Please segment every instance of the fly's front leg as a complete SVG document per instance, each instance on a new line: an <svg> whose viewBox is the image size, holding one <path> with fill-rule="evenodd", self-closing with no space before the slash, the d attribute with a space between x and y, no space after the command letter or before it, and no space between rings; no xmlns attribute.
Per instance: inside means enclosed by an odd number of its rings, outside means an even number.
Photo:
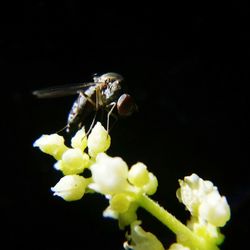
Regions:
<svg viewBox="0 0 250 250"><path fill-rule="evenodd" d="M82 97L86 98L88 102L92 104L94 108L95 107L96 109L96 103L92 100L90 96L89 96L85 93L82 91L78 91L78 92Z"/></svg>
<svg viewBox="0 0 250 250"><path fill-rule="evenodd" d="M97 111L99 108L100 106L101 108L103 104L102 101L100 89L98 86L96 89L96 100L95 107Z"/></svg>

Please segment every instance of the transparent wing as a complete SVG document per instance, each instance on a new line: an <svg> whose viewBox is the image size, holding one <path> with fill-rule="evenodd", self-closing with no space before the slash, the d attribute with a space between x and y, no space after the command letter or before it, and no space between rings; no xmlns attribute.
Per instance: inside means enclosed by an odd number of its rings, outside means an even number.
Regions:
<svg viewBox="0 0 250 250"><path fill-rule="evenodd" d="M98 84L94 82L90 82L88 83L79 83L60 85L51 87L37 90L36 90L31 93L39 98L52 98L65 96L69 95L73 95L78 93L78 91L83 90L83 91L87 89L88 87L93 86Z"/></svg>

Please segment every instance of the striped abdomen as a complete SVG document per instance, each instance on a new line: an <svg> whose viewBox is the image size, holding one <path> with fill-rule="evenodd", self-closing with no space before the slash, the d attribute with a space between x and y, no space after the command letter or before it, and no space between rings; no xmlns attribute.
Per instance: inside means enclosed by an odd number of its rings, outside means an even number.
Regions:
<svg viewBox="0 0 250 250"><path fill-rule="evenodd" d="M85 93L84 94L80 92L78 97L73 104L69 114L68 116L67 127L67 131L69 131L73 128L78 128L82 127L82 125L87 116L95 109L94 105L92 103L95 103L96 95L96 88L97 87L93 86L83 92ZM84 96L89 96L87 100L87 97ZM93 102L88 101L88 99Z"/></svg>

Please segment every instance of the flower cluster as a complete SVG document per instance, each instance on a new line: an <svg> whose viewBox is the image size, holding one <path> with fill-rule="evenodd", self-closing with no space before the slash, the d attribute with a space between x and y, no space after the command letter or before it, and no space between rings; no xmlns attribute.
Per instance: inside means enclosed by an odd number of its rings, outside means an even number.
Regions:
<svg viewBox="0 0 250 250"><path fill-rule="evenodd" d="M151 195L155 193L158 185L157 179L152 173L148 171L146 165L140 162L135 163L130 169L127 164L122 158L109 156L106 152L110 146L111 140L110 136L99 121L94 127L87 138L84 128L80 129L71 140L71 147L67 147L64 142L64 138L56 134L48 135L44 135L34 142L34 146L39 148L42 151L53 156L57 161L54 165L55 169L62 171L64 175L56 185L51 188L55 195L62 197L65 201L72 201L81 199L86 192L91 190L103 194L109 201L109 205L104 212L104 216L118 219L120 228L123 228L137 219L136 210L138 206L136 200L138 195L144 194ZM86 178L81 175L85 169L91 170L91 178Z"/></svg>
<svg viewBox="0 0 250 250"><path fill-rule="evenodd" d="M190 213L191 217L187 224L188 228L194 232L197 235L204 239L212 245L218 245L222 243L225 237L220 233L219 227L223 227L230 218L230 208L227 202L226 197L220 195L218 190L216 186L215 187L211 181L201 179L198 175L194 174L185 177L184 180L179 180L180 187L177 191L177 197L180 202L184 204L186 208ZM177 241L187 245L183 239L177 235Z"/></svg>
<svg viewBox="0 0 250 250"><path fill-rule="evenodd" d="M177 191L177 197L180 202L184 204L186 208L190 213L191 217L186 226L181 223L173 216L159 206L152 207L152 201L145 199L140 205L148 210L157 217L161 214L162 216L162 222L171 228L175 232L177 241L170 246L169 250L190 250L194 249L213 250L219 250L218 246L223 242L224 237L220 232L220 227L223 227L230 218L230 208L225 197L220 195L216 186L214 186L212 182L201 179L197 174L193 174L185 177L184 180L179 180L180 187ZM131 224L131 233L128 237L129 244L127 241L124 245L125 249L143 250L160 250L164 249L161 243L152 233L146 232L140 227L140 222L137 221Z"/></svg>
<svg viewBox="0 0 250 250"><path fill-rule="evenodd" d="M153 173L149 171L146 165L141 162L137 162L129 168L127 164L122 158L109 156L106 152L110 146L111 142L110 136L99 121L97 122L88 137L84 128L80 129L72 138L70 147L66 146L63 137L56 134L42 136L34 142L33 146L54 157L56 161L54 168L62 172L63 176L55 186L51 188L54 194L62 198L67 201L73 201L81 199L88 192L94 193L96 192L104 195L109 202L109 206L103 212L104 217L110 217L118 220L119 226L122 229L129 225L131 234L127 234L127 240L124 244L124 249L145 250L163 250L164 248L161 242L152 233L144 231L140 225L142 223L137 218L137 212L138 207L144 208L168 227L176 234L177 242L170 246L169 250L186 250L197 249L216 250L223 241L224 237L220 232L219 227L223 227L230 218L230 209L225 197L221 196L212 182L203 180L195 174L185 177L184 180L179 180L180 187L177 191L177 197L180 202L184 204L191 214L191 217L186 226L183 224L156 202L148 197L156 192L158 185L157 179ZM84 177L83 173L85 169L89 169L91 173L91 177Z"/></svg>

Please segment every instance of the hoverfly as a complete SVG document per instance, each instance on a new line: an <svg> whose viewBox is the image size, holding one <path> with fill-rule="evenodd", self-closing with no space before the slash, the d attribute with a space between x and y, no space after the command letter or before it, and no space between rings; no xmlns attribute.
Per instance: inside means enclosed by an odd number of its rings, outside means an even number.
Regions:
<svg viewBox="0 0 250 250"><path fill-rule="evenodd" d="M135 111L137 110L137 106L130 95L124 92L123 84L124 78L120 74L111 72L100 75L100 76L93 76L93 82L81 83L66 85L59 86L52 88L43 89L34 91L33 94L39 98L49 98L65 96L67 95L78 94L77 98L74 102L70 111L68 115L67 124L65 127L67 132L69 132L75 128L81 128L85 120L91 113L95 112L95 115L89 130L90 131L94 123L97 111L102 109L107 111L107 131L109 131L109 118L112 114L116 119L117 117L113 112L116 107L117 115L123 117L129 116Z"/></svg>

